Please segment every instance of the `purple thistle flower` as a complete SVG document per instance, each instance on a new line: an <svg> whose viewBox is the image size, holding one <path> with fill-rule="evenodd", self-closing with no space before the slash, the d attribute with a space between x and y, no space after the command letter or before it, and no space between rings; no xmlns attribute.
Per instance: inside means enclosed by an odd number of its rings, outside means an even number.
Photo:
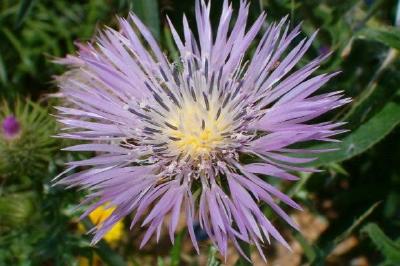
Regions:
<svg viewBox="0 0 400 266"><path fill-rule="evenodd" d="M297 203L257 175L266 175L284 180L298 180L292 171L312 172L316 170L300 165L316 158L294 158L291 154L317 154L326 150L292 148L293 144L316 140L333 141L332 137L345 131L338 129L343 123L324 122L312 124L313 119L348 102L340 92L313 95L317 90L338 73L311 76L328 55L322 55L298 70L293 69L313 42L315 34L291 47L293 40L300 34L300 25L290 31L287 18L269 25L261 37L252 58L246 59L249 48L265 22L266 15L262 13L246 32L246 24L249 8L247 3L241 2L238 16L233 28L229 30L233 10L228 1L224 1L221 17L215 36L210 21L210 3L196 1L197 40L189 27L187 19L183 17L184 39L180 37L169 20L173 37L182 61L176 64L169 61L147 28L133 13L129 21L119 18L120 32L108 28L99 35L95 44L80 45L80 54L60 62L71 66L72 70L59 79L59 85L69 107L57 107L60 112L60 121L67 127L60 137L91 141L65 149L71 151L93 151L99 153L95 158L70 162L67 171L82 166L90 168L63 178L59 183L73 187L87 188L91 191L83 204L92 204L83 215L84 217L103 203L115 208L111 216L98 228L94 228L93 244L99 241L114 224L127 215L134 214L131 228L143 217L141 225L147 228L141 246L145 245L153 234L159 238L165 217L170 217L167 226L172 243L178 222L183 212L193 245L199 251L193 226L196 219L222 254L226 256L230 240L243 256L238 240L254 244L263 256L262 247L272 237L290 249L288 244L259 208L259 203L265 202L284 220L293 227L298 227L276 202L278 200L296 209L302 209ZM243 164L239 158L243 153L257 158L257 163Z"/></svg>
<svg viewBox="0 0 400 266"><path fill-rule="evenodd" d="M20 130L20 124L16 118L12 115L10 115L3 119L2 126L3 132L6 138L13 138L19 134Z"/></svg>

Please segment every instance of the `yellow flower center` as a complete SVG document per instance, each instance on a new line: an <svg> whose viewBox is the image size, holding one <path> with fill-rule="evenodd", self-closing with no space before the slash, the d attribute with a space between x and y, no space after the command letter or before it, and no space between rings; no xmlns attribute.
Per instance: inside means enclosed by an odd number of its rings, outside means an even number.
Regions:
<svg viewBox="0 0 400 266"><path fill-rule="evenodd" d="M201 157L208 157L210 153L218 148L222 148L226 141L223 135L230 128L232 119L231 116L226 114L224 110L219 108L215 101L211 101L206 106L203 102L193 101L189 101L179 108L169 113L170 115L167 120L168 125L165 130L170 139L169 148L179 154L189 155L195 159Z"/></svg>

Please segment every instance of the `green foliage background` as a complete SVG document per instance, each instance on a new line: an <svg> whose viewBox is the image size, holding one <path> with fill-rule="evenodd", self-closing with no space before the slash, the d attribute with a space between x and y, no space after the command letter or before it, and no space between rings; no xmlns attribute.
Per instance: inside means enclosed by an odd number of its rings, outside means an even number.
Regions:
<svg viewBox="0 0 400 266"><path fill-rule="evenodd" d="M77 218L80 214L74 207L84 195L83 191L67 190L52 186L51 179L64 169L63 163L79 155L58 151L68 143L50 137L57 131L51 107L56 101L49 94L57 92L52 76L62 73L62 68L52 63L53 59L75 51L74 41L90 41L92 37L103 25L116 26L116 15L126 16L130 10L136 12L151 29L172 60L177 56L165 18L167 14L181 33L181 15L185 12L192 24L194 20L194 0L56 0L1 0L0 5L0 99L0 119L11 113L19 117L22 127L30 133L12 147L1 138L0 146L0 265L79 265L79 257L87 257L95 266L95 253L103 265L203 265L196 254L186 249L187 235L181 232L175 244L139 251L135 240L139 233L126 231L126 235L117 247L112 248L104 241L93 247L89 245L91 237L77 233ZM400 121L400 3L394 0L348 0L344 1L326 0L253 0L251 7L251 20L255 19L263 9L268 11L268 21L277 20L289 13L292 25L303 21L302 27L307 36L319 28L318 37L302 64L324 51L333 51L330 59L320 68L321 72L341 70L341 74L323 89L327 91L340 89L353 98L353 102L329 118L348 121L347 128L352 130L344 135L338 151L323 155L313 164L326 171L317 174L305 175L295 184L275 183L302 204L310 215L325 220L328 226L312 243L299 232L288 232L302 247L301 263L308 265L349 265L361 256L372 265L400 265L400 133L398 125ZM203 261L208 265L220 265L221 261L216 251L206 241L202 243L202 254L209 257ZM358 244L346 253L329 259L336 247L350 237L358 239ZM213 0L212 17L216 26L221 7L220 1ZM246 261L239 259L235 265L250 265ZM236 10L240 1L233 1ZM329 210L323 205L329 201ZM84 221L85 225L90 227L90 221ZM269 257L276 257L271 250Z"/></svg>

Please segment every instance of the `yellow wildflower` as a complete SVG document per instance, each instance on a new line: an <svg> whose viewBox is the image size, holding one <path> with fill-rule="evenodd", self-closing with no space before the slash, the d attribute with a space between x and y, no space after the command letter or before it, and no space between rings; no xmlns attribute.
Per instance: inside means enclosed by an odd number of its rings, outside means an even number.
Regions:
<svg viewBox="0 0 400 266"><path fill-rule="evenodd" d="M105 204L101 206L100 206L94 210L94 211L89 214L89 218L94 225L98 226L108 218L112 213L115 209L115 207L109 207L105 208L106 204ZM104 238L106 242L112 246L115 246L122 237L124 228L123 227L123 223L120 219L112 228L112 229L107 232L103 238ZM82 224L79 224L79 231L84 232L85 232L85 230Z"/></svg>

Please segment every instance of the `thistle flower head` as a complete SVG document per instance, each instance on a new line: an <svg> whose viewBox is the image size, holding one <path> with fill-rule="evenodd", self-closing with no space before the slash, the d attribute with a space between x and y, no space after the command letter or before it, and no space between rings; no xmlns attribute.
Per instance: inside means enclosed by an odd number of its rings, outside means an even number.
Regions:
<svg viewBox="0 0 400 266"><path fill-rule="evenodd" d="M255 244L262 254L262 244L269 242L271 236L289 248L285 240L259 208L258 203L264 202L289 224L296 228L295 224L276 202L278 200L296 209L302 209L298 204L261 178L259 174L286 180L297 180L291 171L314 171L309 168L299 165L315 159L294 157L295 153L318 153L326 150L310 150L295 148L293 144L316 140L331 141L333 136L344 131L337 129L342 123L323 122L315 123L313 119L348 102L339 92L315 95L316 91L337 73L311 76L327 55L322 55L299 69L294 68L313 42L315 34L298 42L294 42L300 33L300 25L291 30L286 18L271 24L262 33L261 28L265 21L265 13L247 28L248 4L242 1L236 21L230 30L230 24L233 13L232 6L225 0L217 31L213 32L210 20L210 3L196 0L196 38L184 16L183 23L183 40L170 22L170 28L180 55L180 62L171 63L162 51L149 31L133 13L128 20L120 18L120 32L108 28L99 35L95 43L80 46L78 56L70 56L60 62L73 68L59 79L59 85L68 105L59 108L60 121L67 126L61 137L89 141L89 143L66 148L72 151L98 151L97 157L81 161L69 162L69 170L82 166L92 167L61 179L58 183L90 189L90 194L83 204L91 204L84 216L105 203L116 206L109 218L95 232L93 242L97 242L114 224L127 215L134 214L132 227L142 218L142 225L147 227L142 246L155 234L159 237L166 217L170 217L167 226L171 241L183 212L193 244L199 250L193 229L194 220L198 221L222 254L226 256L229 240L243 255L238 240ZM245 164L241 158L247 155L253 157L257 162ZM256 43L253 55L248 53L251 43ZM261 38L259 42L254 41L258 34Z"/></svg>
<svg viewBox="0 0 400 266"><path fill-rule="evenodd" d="M4 101L0 101L0 120L1 124L0 135L0 176L13 176L17 178L33 174L34 173L41 174L44 168L48 168L48 163L52 154L56 147L56 142L52 135L54 135L56 126L55 120L50 117L47 110L39 105L28 100L16 99L11 105Z"/></svg>

